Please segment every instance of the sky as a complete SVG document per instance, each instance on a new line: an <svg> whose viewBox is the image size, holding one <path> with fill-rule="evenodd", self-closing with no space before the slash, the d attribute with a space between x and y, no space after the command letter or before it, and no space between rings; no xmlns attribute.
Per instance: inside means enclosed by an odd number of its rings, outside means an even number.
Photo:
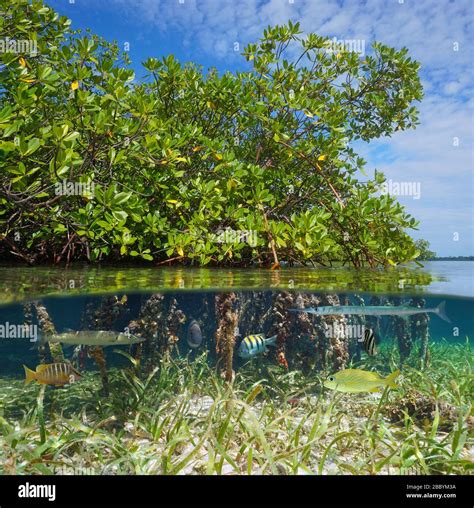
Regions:
<svg viewBox="0 0 474 508"><path fill-rule="evenodd" d="M331 38L362 41L368 55L372 42L378 41L396 48L407 47L411 56L421 63L420 73L425 95L423 101L416 104L420 111L420 125L414 130L396 132L392 137L354 144L354 149L367 161L366 172L371 175L375 169L384 173L393 192L403 185L405 192L397 198L420 223L419 230L409 233L415 238L423 238L429 241L432 249L440 256L474 255L473 98L473 0L158 0L45 0L58 12L71 18L73 28L87 28L111 41L116 40L122 49L128 49L138 80L146 74L140 63L151 57L161 57L172 53L179 61L194 61L205 68L214 67L221 71L249 70L248 64L240 53L247 44L258 40L266 26L299 21L304 34L312 32Z"/></svg>

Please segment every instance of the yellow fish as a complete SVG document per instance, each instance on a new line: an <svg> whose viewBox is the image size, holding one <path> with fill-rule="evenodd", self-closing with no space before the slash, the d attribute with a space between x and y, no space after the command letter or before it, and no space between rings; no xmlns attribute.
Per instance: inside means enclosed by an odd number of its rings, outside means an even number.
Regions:
<svg viewBox="0 0 474 508"><path fill-rule="evenodd" d="M394 388L398 387L394 382L400 373L399 369L388 376L389 377L383 378L376 372L365 371L360 369L346 369L329 376L324 383L325 387L342 392L352 393L365 392L377 392L381 388L389 387Z"/></svg>
<svg viewBox="0 0 474 508"><path fill-rule="evenodd" d="M77 381L82 376L79 372L73 368L71 364L67 363L53 363L51 364L42 364L37 366L36 372L23 365L26 377L25 382L26 385L34 380L41 384L60 386Z"/></svg>

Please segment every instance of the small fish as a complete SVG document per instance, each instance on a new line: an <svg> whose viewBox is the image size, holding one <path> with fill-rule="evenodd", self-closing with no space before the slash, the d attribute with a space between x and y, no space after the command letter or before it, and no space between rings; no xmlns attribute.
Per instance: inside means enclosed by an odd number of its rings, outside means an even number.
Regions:
<svg viewBox="0 0 474 508"><path fill-rule="evenodd" d="M81 376L81 375L78 371L74 369L72 365L68 363L54 363L50 364L42 364L37 366L36 371L31 370L27 366L23 365L26 377L25 384L27 385L34 380L40 384L60 386L77 381Z"/></svg>
<svg viewBox="0 0 474 508"><path fill-rule="evenodd" d="M144 339L128 333L103 330L86 330L76 331L72 330L59 334L47 335L40 338L40 343L48 342L57 343L62 343L68 345L108 346L129 345L142 342Z"/></svg>
<svg viewBox="0 0 474 508"><path fill-rule="evenodd" d="M287 400L288 404L292 407L296 407L301 403L301 399L297 397L294 397Z"/></svg>
<svg viewBox="0 0 474 508"><path fill-rule="evenodd" d="M201 345L203 338L200 326L199 325L196 320L192 320L188 326L187 335L187 342L189 346L193 349L197 349Z"/></svg>
<svg viewBox="0 0 474 508"><path fill-rule="evenodd" d="M451 322L445 311L445 303L444 301L434 308L422 308L407 306L329 306L313 307L297 309L288 309L292 312L303 312L321 315L372 315L376 316L395 315L408 316L423 313L434 313L447 322Z"/></svg>
<svg viewBox="0 0 474 508"><path fill-rule="evenodd" d="M364 333L364 337L363 344L365 350L369 356L375 356L376 354L375 341L375 335L372 329L365 329Z"/></svg>
<svg viewBox="0 0 474 508"><path fill-rule="evenodd" d="M251 335L243 339L239 347L238 351L238 355L242 358L248 359L261 353L267 351L267 346L275 346L277 337L276 335L266 339L262 333L257 335Z"/></svg>
<svg viewBox="0 0 474 508"><path fill-rule="evenodd" d="M399 370L393 372L386 378L382 378L378 373L359 369L345 369L334 374L328 377L324 383L325 387L339 391L348 393L369 392L377 392L381 388L389 387L394 388L398 387L394 382L400 373Z"/></svg>

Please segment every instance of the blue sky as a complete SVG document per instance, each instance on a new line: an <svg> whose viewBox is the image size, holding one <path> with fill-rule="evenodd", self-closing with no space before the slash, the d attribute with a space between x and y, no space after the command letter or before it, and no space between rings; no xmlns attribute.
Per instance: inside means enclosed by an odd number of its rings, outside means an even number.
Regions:
<svg viewBox="0 0 474 508"><path fill-rule="evenodd" d="M247 64L234 47L237 42L241 51L248 43L258 40L265 26L299 21L305 33L314 32L331 38L364 40L367 53L374 40L396 47L408 46L410 54L421 63L421 75L426 97L419 106L421 123L416 130L398 132L391 137L377 140L367 144L358 143L355 148L367 161L366 171L370 173L376 168L384 173L393 182L415 182L421 186L419 199L409 196L400 196L399 201L422 223L413 237L427 239L438 255L474 255L473 101L473 9L471 0L238 0L49 0L49 5L72 19L74 28L87 28L109 40L116 40L123 49L128 42L137 79L146 74L139 64L150 56L158 57L172 53L181 61L194 61L206 68L213 66L222 71L247 70Z"/></svg>

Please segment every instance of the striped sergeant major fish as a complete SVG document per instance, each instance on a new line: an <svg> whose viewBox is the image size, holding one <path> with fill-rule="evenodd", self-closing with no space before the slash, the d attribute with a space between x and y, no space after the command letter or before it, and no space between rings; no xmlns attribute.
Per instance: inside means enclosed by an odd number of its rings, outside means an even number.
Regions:
<svg viewBox="0 0 474 508"><path fill-rule="evenodd" d="M376 354L375 341L375 335L372 329L365 329L364 334L363 345L364 349L370 357L371 356L375 356Z"/></svg>
<svg viewBox="0 0 474 508"><path fill-rule="evenodd" d="M244 338L241 343L238 350L238 355L242 358L248 359L267 351L267 346L274 346L276 343L277 335L267 338L262 334L258 334L256 335L251 335Z"/></svg>
<svg viewBox="0 0 474 508"><path fill-rule="evenodd" d="M82 375L69 363L64 362L62 363L42 364L37 366L36 371L31 370L27 366L23 365L26 377L25 382L26 385L32 381L36 381L40 384L62 386L77 381Z"/></svg>
<svg viewBox="0 0 474 508"><path fill-rule="evenodd" d="M417 314L434 313L447 322L451 322L445 311L445 303L444 301L434 308L427 308L407 306L328 306L288 309L292 312L304 312L319 315L359 315L384 316L389 315L408 316Z"/></svg>

